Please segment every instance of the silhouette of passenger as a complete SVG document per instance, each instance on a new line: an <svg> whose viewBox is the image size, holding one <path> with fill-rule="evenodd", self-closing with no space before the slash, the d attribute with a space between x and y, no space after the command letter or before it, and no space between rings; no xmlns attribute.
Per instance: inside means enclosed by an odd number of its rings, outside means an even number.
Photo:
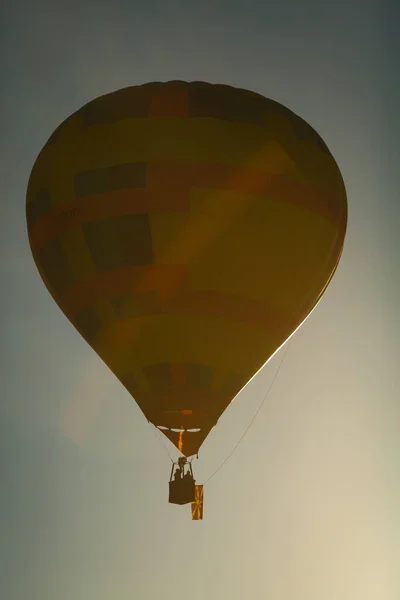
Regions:
<svg viewBox="0 0 400 600"><path fill-rule="evenodd" d="M185 482L191 481L192 480L192 476L189 470L188 470L184 476L184 478L183 478Z"/></svg>

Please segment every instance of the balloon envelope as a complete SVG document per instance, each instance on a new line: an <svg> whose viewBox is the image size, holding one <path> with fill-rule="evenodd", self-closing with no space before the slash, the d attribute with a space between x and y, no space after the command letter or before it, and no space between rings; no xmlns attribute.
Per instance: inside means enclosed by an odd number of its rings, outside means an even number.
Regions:
<svg viewBox="0 0 400 600"><path fill-rule="evenodd" d="M148 420L159 428L187 456L194 455L231 400L312 311L337 268L345 236L347 207L344 185L336 163L319 135L299 117L278 103L243 89L203 83L168 82L125 88L88 103L62 123L46 143L33 168L27 191L27 221L32 254L45 284L63 312L136 400Z"/></svg>

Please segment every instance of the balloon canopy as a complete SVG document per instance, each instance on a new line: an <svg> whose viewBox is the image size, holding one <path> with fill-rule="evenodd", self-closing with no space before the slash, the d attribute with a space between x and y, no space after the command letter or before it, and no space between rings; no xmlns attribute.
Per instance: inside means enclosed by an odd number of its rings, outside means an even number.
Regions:
<svg viewBox="0 0 400 600"><path fill-rule="evenodd" d="M229 403L311 312L325 290L337 267L344 241L347 217L346 193L338 167L321 137L304 121L282 105L249 91L224 85L179 81L130 87L103 96L86 104L58 127L39 154L31 174L27 195L27 221L32 254L45 285L62 311L131 394L148 420L160 429L186 457L195 454Z"/></svg>

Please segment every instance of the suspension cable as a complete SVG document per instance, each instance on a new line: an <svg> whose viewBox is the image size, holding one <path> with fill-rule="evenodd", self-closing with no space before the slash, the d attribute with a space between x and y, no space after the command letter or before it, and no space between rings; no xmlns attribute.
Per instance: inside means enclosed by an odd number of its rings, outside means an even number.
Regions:
<svg viewBox="0 0 400 600"><path fill-rule="evenodd" d="M162 435L158 428L149 421L148 422L150 426L150 427L154 432L156 436L159 440L167 454L171 462L174 463L174 460L173 460L169 451L165 443Z"/></svg>
<svg viewBox="0 0 400 600"><path fill-rule="evenodd" d="M244 432L240 438L227 456L219 466L204 483L203 486L210 481L220 470L226 463L238 447L243 440L262 408L271 391L286 357L290 346L291 340L290 339L284 353L281 361L275 372L271 382L268 388L266 393L263 398L254 415Z"/></svg>

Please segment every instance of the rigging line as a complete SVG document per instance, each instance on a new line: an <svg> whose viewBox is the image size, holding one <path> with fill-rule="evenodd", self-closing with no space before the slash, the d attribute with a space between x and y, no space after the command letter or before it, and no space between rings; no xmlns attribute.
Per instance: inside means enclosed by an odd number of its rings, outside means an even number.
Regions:
<svg viewBox="0 0 400 600"><path fill-rule="evenodd" d="M291 339L290 339L280 363L276 370L274 375L265 395L264 396L253 417L242 435L230 452L224 460L220 465L203 484L204 485L210 481L219 471L226 463L243 440L262 408L265 402L268 397L275 382L288 352L289 346L290 348Z"/></svg>
<svg viewBox="0 0 400 600"><path fill-rule="evenodd" d="M156 436L159 440L167 454L172 463L174 463L174 462L166 445L162 437L162 435L158 428L155 426L149 421L148 422L150 427L154 432Z"/></svg>

